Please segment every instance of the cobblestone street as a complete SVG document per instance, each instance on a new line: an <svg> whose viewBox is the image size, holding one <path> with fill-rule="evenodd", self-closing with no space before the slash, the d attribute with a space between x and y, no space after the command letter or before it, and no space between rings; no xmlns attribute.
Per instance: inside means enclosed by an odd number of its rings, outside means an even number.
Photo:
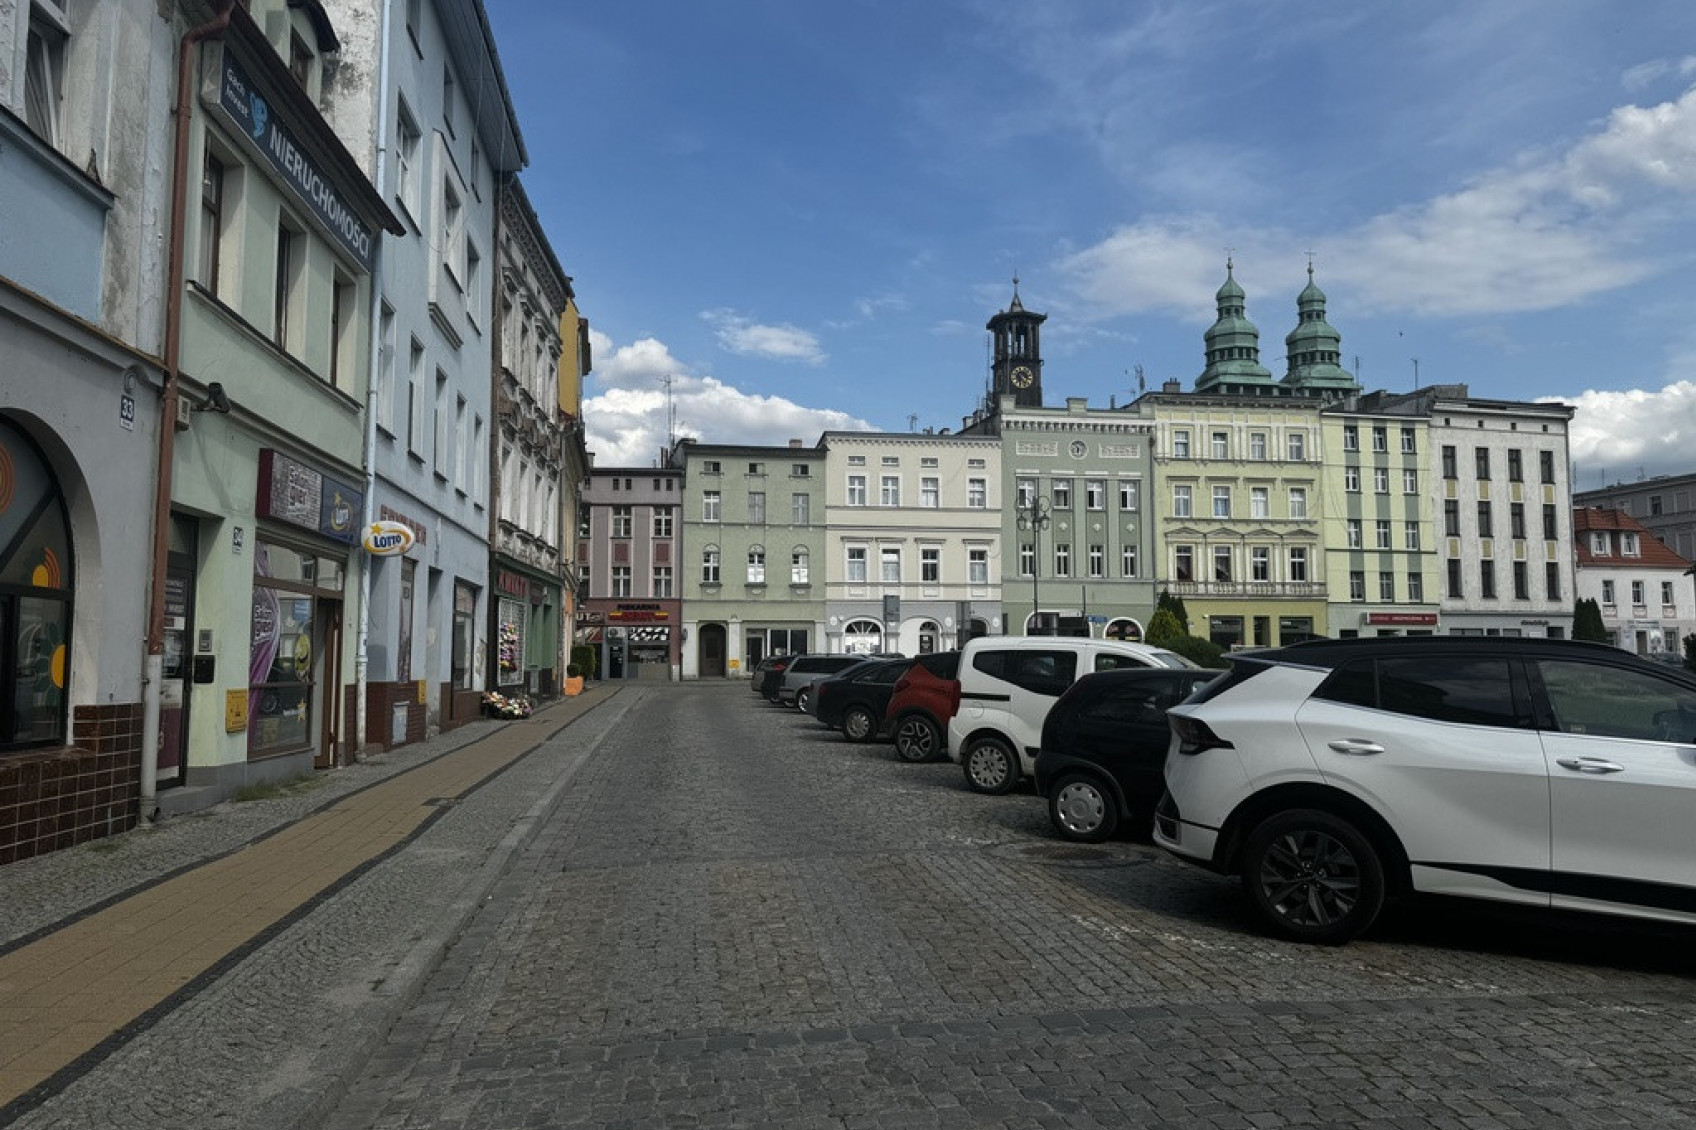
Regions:
<svg viewBox="0 0 1696 1130"><path fill-rule="evenodd" d="M738 683L627 688L619 721L478 911L327 1123L331 1128L710 1127L1407 1127L1696 1126L1696 999L1689 931L1419 905L1388 916L1366 939L1341 949L1302 948L1260 935L1235 883L1188 868L1135 841L1082 848L1053 838L1043 804L1026 791L995 799L967 793L953 764L900 765L885 744L852 745L793 710L769 706Z"/></svg>

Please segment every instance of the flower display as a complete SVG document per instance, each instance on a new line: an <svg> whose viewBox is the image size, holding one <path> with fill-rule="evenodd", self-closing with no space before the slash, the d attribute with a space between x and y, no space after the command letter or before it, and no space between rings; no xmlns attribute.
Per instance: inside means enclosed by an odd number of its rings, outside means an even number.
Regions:
<svg viewBox="0 0 1696 1130"><path fill-rule="evenodd" d="M533 712L533 707L527 696L520 695L510 696L491 691L483 693L482 706L485 715L498 718L519 719L530 717Z"/></svg>

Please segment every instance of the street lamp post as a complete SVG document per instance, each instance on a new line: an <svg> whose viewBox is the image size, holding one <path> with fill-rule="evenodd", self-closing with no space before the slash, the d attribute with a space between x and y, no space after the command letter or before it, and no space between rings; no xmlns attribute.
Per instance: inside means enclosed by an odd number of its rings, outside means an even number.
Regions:
<svg viewBox="0 0 1696 1130"><path fill-rule="evenodd" d="M1030 623L1031 629L1027 634L1035 635L1040 622L1039 576L1040 572L1040 532L1051 524L1050 504L1047 498L1032 494L1017 506L1017 528L1022 532L1027 531L1032 534L1033 544L1032 578L1033 588L1033 609Z"/></svg>

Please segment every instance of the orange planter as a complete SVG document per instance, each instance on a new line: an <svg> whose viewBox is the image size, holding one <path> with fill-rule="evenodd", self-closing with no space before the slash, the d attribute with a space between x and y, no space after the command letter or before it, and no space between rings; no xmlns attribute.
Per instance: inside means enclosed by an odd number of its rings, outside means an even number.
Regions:
<svg viewBox="0 0 1696 1130"><path fill-rule="evenodd" d="M582 693L584 686L584 678L580 676L574 677L568 676L565 680L565 694L568 696L575 696Z"/></svg>

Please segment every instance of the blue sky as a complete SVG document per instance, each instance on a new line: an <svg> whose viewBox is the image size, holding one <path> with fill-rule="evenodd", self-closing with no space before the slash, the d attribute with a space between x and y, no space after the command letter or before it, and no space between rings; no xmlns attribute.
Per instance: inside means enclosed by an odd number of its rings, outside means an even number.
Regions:
<svg viewBox="0 0 1696 1130"><path fill-rule="evenodd" d="M532 162L523 180L593 327L596 356L584 410L598 466L652 464L668 433L666 378L678 433L711 442L813 443L826 428L957 429L987 384L987 319L1009 303L1015 271L1026 307L1044 312L1045 397L1104 406L1171 378L1192 387L1229 252L1269 368L1279 375L1310 253L1349 367L1369 389L1465 382L1478 397L1564 400L1578 407L1573 446L1579 489L1696 467L1696 5L1686 0L1535 2L1484 0L1399 4L1094 0L876 0L838 5L780 0L552 5L529 0L486 0Z"/></svg>

